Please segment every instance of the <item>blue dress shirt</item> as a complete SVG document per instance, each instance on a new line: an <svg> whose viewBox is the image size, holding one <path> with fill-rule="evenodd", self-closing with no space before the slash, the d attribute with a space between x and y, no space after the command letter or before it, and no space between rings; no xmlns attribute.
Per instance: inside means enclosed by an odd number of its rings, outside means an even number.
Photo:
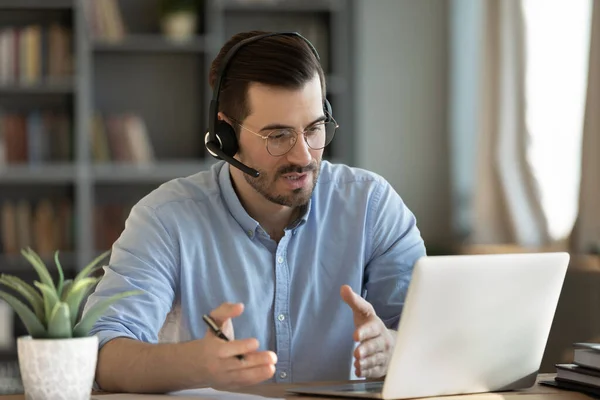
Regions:
<svg viewBox="0 0 600 400"><path fill-rule="evenodd" d="M272 240L261 227L243 208L232 186L228 164L219 161L207 171L166 182L137 203L132 209L120 238L114 243L109 264L104 267L104 277L88 299L84 312L92 305L114 293L140 288L146 293L116 301L97 322L90 333L99 336L100 346L117 337L127 337L150 343L187 341L202 338L208 330L201 317L225 302L242 302L245 306L244 314L232 321L236 338L256 337L262 350L270 349L278 355L274 382L290 382L350 379L353 373L354 327L352 311L340 296L340 287L346 283L371 303L379 316L389 328L397 327L415 261L427 253L414 216L388 182L378 175L361 169L330 163L324 160L316 187L304 215L287 229L279 243Z"/></svg>

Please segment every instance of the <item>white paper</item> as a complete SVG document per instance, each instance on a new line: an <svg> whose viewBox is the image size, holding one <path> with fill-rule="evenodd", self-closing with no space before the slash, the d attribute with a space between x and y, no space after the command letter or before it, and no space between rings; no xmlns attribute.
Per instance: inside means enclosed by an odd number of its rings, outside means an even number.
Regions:
<svg viewBox="0 0 600 400"><path fill-rule="evenodd" d="M147 400L171 397L175 397L179 400L196 400L200 399L217 400L274 400L275 398L261 396L257 395L231 392L227 391L221 391L210 388L201 388L197 389L193 389L171 392L167 394L160 395L154 394L133 394L129 393L117 394L109 394L98 396L92 396L91 400ZM283 398L279 398L278 400L283 400Z"/></svg>
<svg viewBox="0 0 600 400"><path fill-rule="evenodd" d="M201 397L206 399L219 400L257 400L274 399L276 398L267 397L256 395L250 394L238 393L226 391L221 391L210 388L202 388L196 389L184 390L175 392L171 392L170 395L174 396L195 397Z"/></svg>

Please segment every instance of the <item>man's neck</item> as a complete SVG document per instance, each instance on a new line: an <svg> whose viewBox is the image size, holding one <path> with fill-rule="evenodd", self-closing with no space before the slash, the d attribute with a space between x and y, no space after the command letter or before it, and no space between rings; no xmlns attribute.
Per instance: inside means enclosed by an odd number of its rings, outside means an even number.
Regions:
<svg viewBox="0 0 600 400"><path fill-rule="evenodd" d="M296 207L290 207L277 204L268 200L249 185L242 175L243 172L235 170L229 165L232 184L237 195L242 205L248 214L259 223L264 230L269 234L272 239L278 242L284 234L284 229L300 215L298 215L299 209Z"/></svg>

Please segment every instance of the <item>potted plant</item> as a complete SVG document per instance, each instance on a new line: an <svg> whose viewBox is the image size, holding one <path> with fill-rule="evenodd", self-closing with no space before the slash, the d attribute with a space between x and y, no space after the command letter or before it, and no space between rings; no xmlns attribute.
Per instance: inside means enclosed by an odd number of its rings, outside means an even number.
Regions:
<svg viewBox="0 0 600 400"><path fill-rule="evenodd" d="M160 0L160 10L159 10L161 18L160 22L163 33L170 39L181 42L192 39L197 29L197 19L198 11L200 6L197 0Z"/></svg>
<svg viewBox="0 0 600 400"><path fill-rule="evenodd" d="M17 338L18 361L25 394L27 400L43 400L58 399L89 400L93 384L97 360L98 340L96 336L90 336L89 331L100 315L116 300L139 293L141 291L130 291L117 294L98 303L92 307L80 318L80 306L86 294L100 279L89 275L101 268L99 264L110 252L103 253L80 271L74 279L64 279L64 274L59 259L58 251L53 254L59 277L57 282L54 281L45 264L36 252L29 248L21 250L22 254L33 267L39 277L39 281L34 281L35 288L18 277L5 274L0 274L0 283L13 290L21 296L24 301L6 291L0 290L0 298L6 301L14 310L27 329L28 335Z"/></svg>

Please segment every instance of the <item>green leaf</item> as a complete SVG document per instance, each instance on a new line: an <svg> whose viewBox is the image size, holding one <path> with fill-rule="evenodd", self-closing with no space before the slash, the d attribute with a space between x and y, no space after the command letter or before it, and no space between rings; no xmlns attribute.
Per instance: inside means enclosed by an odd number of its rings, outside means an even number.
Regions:
<svg viewBox="0 0 600 400"><path fill-rule="evenodd" d="M60 297L61 301L65 301L66 297L69 295L73 281L72 279L68 279L64 281L63 289L61 294Z"/></svg>
<svg viewBox="0 0 600 400"><path fill-rule="evenodd" d="M27 249L22 249L21 252L24 257L30 262L38 274L41 282L49 286L54 290L56 289L52 278L48 271L47 267L44 263L39 257L32 249L28 247Z"/></svg>
<svg viewBox="0 0 600 400"><path fill-rule="evenodd" d="M63 338L71 338L72 334L70 313L68 304L59 302L55 306L51 314L48 324L48 333L47 337L50 338L60 339Z"/></svg>
<svg viewBox="0 0 600 400"><path fill-rule="evenodd" d="M35 281L34 285L40 289L43 294L44 299L45 311L45 323L49 323L52 312L56 304L60 301L54 288L42 283Z"/></svg>
<svg viewBox="0 0 600 400"><path fill-rule="evenodd" d="M17 314L25 326L29 334L34 338L42 338L46 337L46 331L42 323L31 310L23 303L15 297L5 292L0 291L0 298L4 299L14 310Z"/></svg>
<svg viewBox="0 0 600 400"><path fill-rule="evenodd" d="M96 321L109 306L117 300L130 296L143 293L143 291L137 290L133 291L129 291L117 294L103 300L93 305L84 315L80 322L75 325L73 332L73 337L80 337L87 336Z"/></svg>
<svg viewBox="0 0 600 400"><path fill-rule="evenodd" d="M30 304L37 318L42 322L44 318L44 302L42 296L30 285L18 277L2 274L0 277L0 283L12 288L23 296Z"/></svg>
<svg viewBox="0 0 600 400"><path fill-rule="evenodd" d="M89 288L98 282L101 278L84 278L79 281L74 282L67 297L66 297L65 301L68 305L70 309L71 317L71 326L75 325L77 316L78 316L80 305Z"/></svg>
<svg viewBox="0 0 600 400"><path fill-rule="evenodd" d="M88 276L92 273L99 269L103 267L101 266L96 267L96 265L110 254L110 250L108 250L101 254L97 257L79 272L75 278L75 282L76 282Z"/></svg>
<svg viewBox="0 0 600 400"><path fill-rule="evenodd" d="M64 273L61 265L59 259L59 252L57 249L54 256L55 263L59 274L59 280L57 290L58 296L60 297L62 293L64 281Z"/></svg>

